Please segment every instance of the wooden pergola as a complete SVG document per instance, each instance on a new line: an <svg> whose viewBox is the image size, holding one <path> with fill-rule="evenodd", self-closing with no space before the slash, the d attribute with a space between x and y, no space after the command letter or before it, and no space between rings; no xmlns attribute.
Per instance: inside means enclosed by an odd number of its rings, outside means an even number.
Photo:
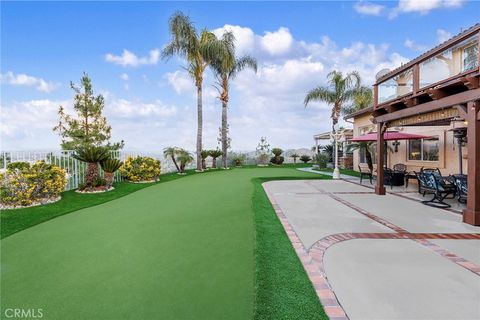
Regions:
<svg viewBox="0 0 480 320"><path fill-rule="evenodd" d="M463 221L471 225L480 226L480 24L476 24L447 41L398 68L379 77L374 86L374 105L372 114L377 127L377 168L384 168L384 138L383 134L388 127L401 126L429 126L449 124L452 120L462 120L467 123L468 179L468 196L467 205L463 212ZM378 170L377 175L376 194L381 195L385 194L383 170Z"/></svg>

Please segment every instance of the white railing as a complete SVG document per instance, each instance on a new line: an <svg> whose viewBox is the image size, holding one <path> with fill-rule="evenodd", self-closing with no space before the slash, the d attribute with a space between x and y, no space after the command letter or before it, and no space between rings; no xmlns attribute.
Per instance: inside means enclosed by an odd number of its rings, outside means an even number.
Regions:
<svg viewBox="0 0 480 320"><path fill-rule="evenodd" d="M69 150L60 151L2 151L0 154L0 168L5 170L8 164L14 162L25 162L34 163L41 160L60 167L67 172L67 184L65 190L69 190L76 189L84 182L86 169L86 163L73 158L73 151ZM123 161L130 155L135 156L139 155L152 157L161 161L161 172L166 173L175 171L175 167L170 159L164 159L163 155L158 153L119 151L111 151L111 157ZM122 178L118 170L114 176L114 182L122 181ZM189 164L188 168L193 168L193 164ZM100 168L100 175L103 176L103 172Z"/></svg>

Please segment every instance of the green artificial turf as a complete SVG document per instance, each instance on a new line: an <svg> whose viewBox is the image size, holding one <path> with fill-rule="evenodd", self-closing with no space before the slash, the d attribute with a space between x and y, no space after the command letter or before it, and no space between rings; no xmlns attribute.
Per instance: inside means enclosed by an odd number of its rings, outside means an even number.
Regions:
<svg viewBox="0 0 480 320"><path fill-rule="evenodd" d="M282 226L261 184L267 181L292 179L292 177L279 177L277 178L260 178L254 179L253 209L255 213L256 233L256 263L255 284L256 288L255 319L296 319L300 320L309 319L328 319L319 301L315 291Z"/></svg>
<svg viewBox="0 0 480 320"><path fill-rule="evenodd" d="M271 215L258 219L253 212L262 201L256 191L254 204L252 208L253 177L322 177L288 168L248 168L191 175L165 183L159 183L116 199L93 200L86 204L84 199L76 200L88 207L63 215L73 209L73 204L57 217L6 237L2 241L1 297L2 317L6 308L42 309L43 319L251 319L255 313L258 319L289 319L294 314L300 319L312 319L311 314L323 314L313 291L289 242L275 217ZM268 247L255 246L255 226L268 228L268 237L276 238L278 242L269 256L264 255ZM283 267L290 271L291 284L286 283L285 273L274 265L285 260ZM263 231L258 229L256 241L260 241ZM274 317L268 317L267 310L272 310ZM69 202L65 201L62 208L68 207ZM277 274L268 275L276 271L283 273Z"/></svg>
<svg viewBox="0 0 480 320"><path fill-rule="evenodd" d="M5 210L1 210L0 215L1 222L0 229L0 233L2 239L22 230L59 216L84 208L93 206L116 199L141 189L151 186L153 184L138 184L126 182L121 182L114 185L115 189L106 193L90 194L80 194L73 190L62 193L62 199L54 203L45 205L19 209ZM161 180L156 183L161 183L174 180L183 177L175 173L161 175Z"/></svg>

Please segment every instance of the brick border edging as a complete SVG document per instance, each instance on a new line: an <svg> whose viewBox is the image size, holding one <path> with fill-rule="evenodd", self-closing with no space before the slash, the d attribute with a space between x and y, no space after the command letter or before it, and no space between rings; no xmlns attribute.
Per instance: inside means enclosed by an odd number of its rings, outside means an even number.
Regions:
<svg viewBox="0 0 480 320"><path fill-rule="evenodd" d="M349 320L349 319L339 302L329 283L323 270L323 264L311 257L276 201L272 193L265 188L262 183L262 186L273 208L289 239L309 278L323 307L323 308L329 319L336 320Z"/></svg>
<svg viewBox="0 0 480 320"><path fill-rule="evenodd" d="M303 244L282 210L276 201L272 193L264 187L264 183L261 184L272 206L306 272L327 315L332 320L349 320L348 316L338 300L329 282L325 272L323 260L324 255L327 249L333 245L344 241L356 239L409 239L419 243L443 257L472 272L480 276L480 266L460 257L449 251L427 240L428 239L474 240L480 240L480 234L458 233L453 234L439 233L411 233L375 215L368 212L337 196L333 193L327 192L313 185L311 181L304 181L319 192L306 194L325 194L367 217L393 230L393 233L340 233L327 236L317 241L307 250Z"/></svg>

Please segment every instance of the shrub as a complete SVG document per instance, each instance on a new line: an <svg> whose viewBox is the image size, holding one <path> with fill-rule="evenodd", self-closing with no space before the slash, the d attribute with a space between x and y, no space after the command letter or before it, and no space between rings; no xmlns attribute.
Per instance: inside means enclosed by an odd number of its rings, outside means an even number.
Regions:
<svg viewBox="0 0 480 320"><path fill-rule="evenodd" d="M99 174L99 168L98 170L99 163L108 159L109 157L109 151L107 148L94 146L89 146L87 147L82 147L78 148L72 156L76 159L87 163L87 167L85 179L85 187L80 189L95 187L93 185L94 180L98 178Z"/></svg>
<svg viewBox="0 0 480 320"><path fill-rule="evenodd" d="M328 154L322 153L318 153L315 158L315 161L319 168L326 168L330 158Z"/></svg>
<svg viewBox="0 0 480 320"><path fill-rule="evenodd" d="M206 158L210 156L210 151L208 150L202 150L200 154L201 154L202 169L204 170L208 169L206 167Z"/></svg>
<svg viewBox="0 0 480 320"><path fill-rule="evenodd" d="M117 159L110 158L101 162L101 166L104 171L105 175L104 174L105 180L105 184L107 188L108 189L112 187L113 182L114 174L123 164L122 162Z"/></svg>
<svg viewBox="0 0 480 320"><path fill-rule="evenodd" d="M307 163L311 161L312 160L310 156L306 155L302 155L300 158L300 159L303 163Z"/></svg>
<svg viewBox="0 0 480 320"><path fill-rule="evenodd" d="M185 167L194 160L193 156L187 151L183 149L179 149L178 152L177 156L177 160L180 164L179 173L184 174L185 174Z"/></svg>
<svg viewBox="0 0 480 320"><path fill-rule="evenodd" d="M244 163L246 159L246 156L243 154L235 154L232 158L232 160L235 166L238 167L242 166Z"/></svg>
<svg viewBox="0 0 480 320"><path fill-rule="evenodd" d="M12 162L7 165L7 169L12 170L18 169L18 170L22 171L30 168L30 163L26 162Z"/></svg>
<svg viewBox="0 0 480 320"><path fill-rule="evenodd" d="M43 161L39 161L32 165L25 163L8 167L6 171L0 175L0 204L10 206L26 206L47 201L57 198L64 189L67 183L66 174L64 170L54 165L47 164Z"/></svg>
<svg viewBox="0 0 480 320"><path fill-rule="evenodd" d="M270 159L270 162L277 165L281 165L284 161L284 157L280 155L283 153L283 150L279 148L274 148L273 147L272 152L274 155L275 156Z"/></svg>
<svg viewBox="0 0 480 320"><path fill-rule="evenodd" d="M161 165L159 160L154 159L150 157L145 157L139 156L135 157L129 156L128 157L119 170L122 176L128 180L133 182L150 181L158 180L161 170Z"/></svg>
<svg viewBox="0 0 480 320"><path fill-rule="evenodd" d="M216 159L224 154L223 153L221 150L215 149L217 150L211 150L210 149L209 154L212 158L212 168L217 168L216 163Z"/></svg>

